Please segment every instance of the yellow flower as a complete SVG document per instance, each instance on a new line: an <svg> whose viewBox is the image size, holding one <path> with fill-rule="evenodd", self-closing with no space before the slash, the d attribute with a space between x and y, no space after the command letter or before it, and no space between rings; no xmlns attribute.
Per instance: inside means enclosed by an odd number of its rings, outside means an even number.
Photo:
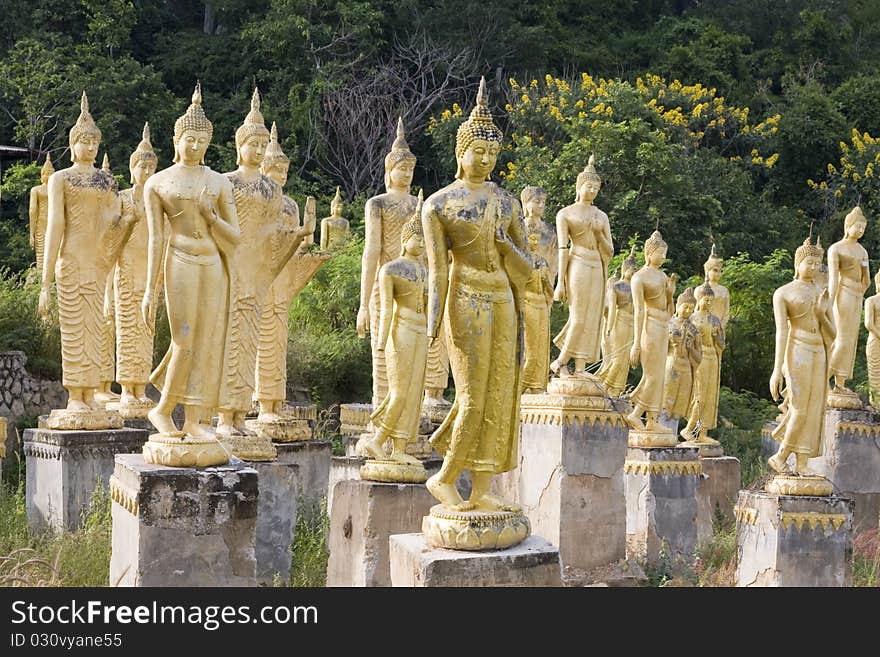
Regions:
<svg viewBox="0 0 880 657"><path fill-rule="evenodd" d="M768 168L772 168L778 159L779 157L779 153L775 153L767 157L765 161L765 166Z"/></svg>
<svg viewBox="0 0 880 657"><path fill-rule="evenodd" d="M828 163L827 168L827 170L829 174L833 174L837 173L837 170L832 163Z"/></svg>

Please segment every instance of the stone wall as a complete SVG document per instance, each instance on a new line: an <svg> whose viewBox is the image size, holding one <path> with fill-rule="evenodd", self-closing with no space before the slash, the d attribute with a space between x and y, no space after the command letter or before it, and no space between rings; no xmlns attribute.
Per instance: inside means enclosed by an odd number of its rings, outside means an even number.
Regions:
<svg viewBox="0 0 880 657"><path fill-rule="evenodd" d="M9 418L7 446L10 455L14 448L15 424L22 418L46 414L52 409L65 407L67 402L67 393L59 381L42 380L31 376L26 369L26 355L20 351L0 351L0 415Z"/></svg>

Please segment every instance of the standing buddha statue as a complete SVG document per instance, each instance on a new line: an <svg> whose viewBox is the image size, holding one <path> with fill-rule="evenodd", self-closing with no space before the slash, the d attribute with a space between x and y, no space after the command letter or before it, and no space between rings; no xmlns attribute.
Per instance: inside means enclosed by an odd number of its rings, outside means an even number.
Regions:
<svg viewBox="0 0 880 657"><path fill-rule="evenodd" d="M702 357L702 345L697 329L691 320L697 303L692 287L687 287L683 293L678 296L676 306L676 314L669 320L669 344L666 362L664 390L663 415L667 418L677 421L679 417L686 416L691 402L695 373Z"/></svg>
<svg viewBox="0 0 880 657"><path fill-rule="evenodd" d="M51 174L48 183L48 210L42 282L39 304L41 314L48 314L51 285L55 277L61 338L63 384L69 394L66 410L52 410L46 424L47 428L75 430L119 428L123 420L117 413L108 413L95 397L101 382L104 329L104 305L107 280L120 250L128 237L134 217L122 215L116 180L111 175L94 167L101 134L89 111L88 100L84 91L82 96L80 116L68 135L74 165Z"/></svg>
<svg viewBox="0 0 880 657"><path fill-rule="evenodd" d="M874 275L875 289L875 294L865 300L865 326L868 331L868 336L866 346L866 355L869 385L870 405L876 409L880 408L880 270Z"/></svg>
<svg viewBox="0 0 880 657"><path fill-rule="evenodd" d="M114 262L106 282L103 307L104 317L104 328L101 345L101 361L100 384L95 393L96 401L103 404L114 404L113 410L121 397L110 389L115 378L115 342L116 338L115 325L115 301L113 289L113 271L116 267ZM102 163L102 172L112 177L108 154L105 152Z"/></svg>
<svg viewBox="0 0 880 657"><path fill-rule="evenodd" d="M314 233L316 222L316 203L313 197L307 197L303 222L301 226L299 208L294 199L285 195L282 199L280 226L273 247L273 263L284 259L290 251L295 251L271 285L260 320L259 339L257 350L255 398L259 404L258 419L245 421L248 428L279 442L312 438L312 432L307 420L296 416L291 410L285 407L287 375L288 324L290 304L321 266L330 258L329 254L309 252L303 248L303 242ZM283 187L287 180L290 161L281 148L278 138L277 127L273 121L269 141L261 167L261 172Z"/></svg>
<svg viewBox="0 0 880 657"><path fill-rule="evenodd" d="M630 352L634 337L634 325L631 280L638 267L633 246L630 253L621 265L621 278L610 285L606 295L606 314L604 326L602 364L597 373L609 394L618 398L625 390L630 368Z"/></svg>
<svg viewBox="0 0 880 657"><path fill-rule="evenodd" d="M30 189L29 200L29 244L35 251L38 276L42 277L43 267L44 247L48 216L48 178L55 172L50 153L47 152L45 161L40 171L41 184Z"/></svg>
<svg viewBox="0 0 880 657"><path fill-rule="evenodd" d="M829 364L829 372L834 382L828 398L828 405L835 408L862 408L862 403L857 393L846 386L847 379L852 378L857 347L864 293L870 285L869 261L867 251L858 241L865 232L867 221L860 207L856 206L846 217L844 223L844 237L828 249L828 266L829 272L828 287L834 322L837 333L832 347Z"/></svg>
<svg viewBox="0 0 880 657"><path fill-rule="evenodd" d="M524 356L522 379L523 392L535 394L544 392L547 388L550 366L550 320L557 263L557 239L555 231L543 219L547 194L543 187L527 186L520 192L530 250L537 265L525 289L523 303Z"/></svg>
<svg viewBox="0 0 880 657"><path fill-rule="evenodd" d="M343 203L340 189L337 185L336 194L330 205L331 215L321 220L321 226L320 247L322 251L327 251L337 249L347 240L350 235L350 229L348 220L342 217Z"/></svg>

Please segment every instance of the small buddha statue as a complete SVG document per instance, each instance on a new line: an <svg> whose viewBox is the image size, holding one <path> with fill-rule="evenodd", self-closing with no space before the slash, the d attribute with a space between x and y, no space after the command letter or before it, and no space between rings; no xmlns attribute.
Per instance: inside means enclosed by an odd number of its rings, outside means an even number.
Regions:
<svg viewBox="0 0 880 657"><path fill-rule="evenodd" d="M665 366L668 350L668 323L672 315L676 275L668 276L659 268L666 261L667 245L658 229L644 242L645 264L631 279L634 313L634 341L630 353L630 361L632 368L642 364L642 378L631 395L632 411L626 418L635 433L630 431L630 443L634 446L673 446L678 443L675 435L661 424L658 417L662 409L665 378Z"/></svg>
<svg viewBox="0 0 880 657"><path fill-rule="evenodd" d="M106 282L103 310L104 314L104 329L101 341L101 363L100 384L95 393L95 400L102 404L115 404L121 397L110 389L115 378L115 338L115 300L113 290L112 272ZM105 152L102 163L102 171L112 177L108 154Z"/></svg>
<svg viewBox="0 0 880 657"><path fill-rule="evenodd" d="M115 304L116 352L116 378L123 389L118 404L111 406L125 417L142 419L155 405L146 395L146 388L152 367L154 326L145 324L141 316L140 309L146 291L149 232L144 200L144 187L148 179L156 172L158 160L151 143L149 124L145 122L141 140L129 159L130 182L133 186L120 193L124 211L135 215L135 223L131 236L124 247L116 264L113 283Z"/></svg>
<svg viewBox="0 0 880 657"><path fill-rule="evenodd" d="M82 96L80 114L70 133L69 140L73 165L52 174L48 181L48 209L42 282L39 304L41 314L48 314L51 285L55 278L61 338L63 384L69 393L67 409L51 411L46 424L47 428L76 430L117 428L122 426L122 419L117 413L108 413L96 398L104 368L103 355L105 294L111 269L131 231L133 216L123 216L116 181L113 176L93 166L102 136L90 113L85 91Z"/></svg>
<svg viewBox="0 0 880 657"><path fill-rule="evenodd" d="M422 199L421 191L416 208L401 232L401 256L381 266L378 277L380 300L380 317L377 344L379 350L385 352L389 391L370 417L375 430L371 438L363 443L362 450L374 460L368 460L361 469L361 477L369 480L422 483L428 478L422 462L406 453L406 444L415 442L418 435L428 351L427 322L427 271L422 262L424 243L421 221ZM386 454L384 445L390 437L392 447L390 454Z"/></svg>
<svg viewBox="0 0 880 657"><path fill-rule="evenodd" d="M609 395L619 397L625 390L630 368L630 352L634 337L634 325L631 280L638 267L633 246L630 253L621 265L621 278L610 284L606 294L606 315L604 325L602 364L597 374L604 384Z"/></svg>
<svg viewBox="0 0 880 657"><path fill-rule="evenodd" d="M47 152L45 161L40 171L41 184L30 189L29 201L29 245L34 249L36 257L36 264L38 275L42 277L45 235L47 227L48 215L48 179L55 170L51 160L51 155Z"/></svg>
<svg viewBox="0 0 880 657"><path fill-rule="evenodd" d="M669 346L666 362L663 411L664 416L674 420L687 415L692 396L695 373L702 357L702 344L696 327L691 319L697 304L697 300L691 287L687 287L677 298L675 315L669 320Z"/></svg>
<svg viewBox="0 0 880 657"><path fill-rule="evenodd" d="M769 493L793 495L829 495L833 491L830 482L810 472L807 459L820 455L828 386L827 368L836 331L831 315L829 290L820 291L813 281L822 261L823 250L808 239L796 250L794 259L795 279L774 291L773 304L776 328L774 366L770 381L770 394L775 401L784 398L780 408L783 412L779 424L771 435L779 444L779 450L767 460L772 469L779 474L765 487ZM796 458L793 474L788 471L787 460L793 452Z"/></svg>
<svg viewBox="0 0 880 657"><path fill-rule="evenodd" d="M866 347L866 355L870 396L870 405L876 409L880 407L880 270L874 275L875 289L875 294L865 300L864 310L865 314L865 326L868 332Z"/></svg>
<svg viewBox="0 0 880 657"><path fill-rule="evenodd" d="M557 262L557 239L555 231L543 219L547 193L543 187L527 186L521 191L521 200L524 213L529 248L537 267L533 272L523 295L524 358L523 363L522 384L525 394L537 394L546 391L550 367L550 321Z"/></svg>
<svg viewBox="0 0 880 657"><path fill-rule="evenodd" d="M717 427L717 419L720 388L720 369L721 355L725 347L725 332L721 321L714 313L714 290L707 277L706 282L697 288L695 295L697 301L696 310L689 320L697 330L700 343L701 358L694 374L693 389L687 415L688 419L686 426L679 433L685 440L699 445L718 446L718 442L707 435L707 431Z"/></svg>
<svg viewBox="0 0 880 657"><path fill-rule="evenodd" d="M870 285L869 261L867 251L858 241L865 232L867 221L860 207L856 206L846 217L844 223L844 237L828 248L828 287L834 323L837 333L832 347L829 364L829 373L833 378L833 387L830 392L829 405L838 408L861 408L862 404L857 393L846 386L847 379L852 378L859 331L864 294Z"/></svg>
<svg viewBox="0 0 880 657"><path fill-rule="evenodd" d="M704 265L704 274L708 281L713 291L714 296L713 307L713 314L721 321L722 327L726 332L730 314L730 294L728 288L719 283L722 272L723 261L717 253L715 244L713 243L711 249L710 255Z"/></svg>
<svg viewBox="0 0 880 657"><path fill-rule="evenodd" d="M349 221L342 217L343 203L340 189L337 185L336 194L330 205L331 215L321 220L321 230L320 247L322 251L328 251L339 247L350 235Z"/></svg>

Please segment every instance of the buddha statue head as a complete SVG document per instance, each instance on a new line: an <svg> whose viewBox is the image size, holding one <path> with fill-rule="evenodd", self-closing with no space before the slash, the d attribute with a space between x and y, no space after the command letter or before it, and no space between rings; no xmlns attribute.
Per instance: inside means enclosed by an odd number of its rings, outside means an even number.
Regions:
<svg viewBox="0 0 880 657"><path fill-rule="evenodd" d="M598 174L595 167L595 157L592 153L584 170L578 175L576 185L576 202L583 202L591 204L597 196L601 186L601 179Z"/></svg>
<svg viewBox="0 0 880 657"><path fill-rule="evenodd" d="M635 244L633 244L630 253L623 262L621 268L621 273L624 281L629 281L638 269L638 263L635 254Z"/></svg>
<svg viewBox="0 0 880 657"><path fill-rule="evenodd" d="M539 219L543 216L546 205L547 192L543 187L537 186L525 186L521 193L521 199L524 215L528 219Z"/></svg>
<svg viewBox="0 0 880 657"><path fill-rule="evenodd" d="M283 187L287 180L290 160L283 151L279 143L276 123L273 122L270 132L270 137L261 166L261 172L276 182Z"/></svg>
<svg viewBox="0 0 880 657"><path fill-rule="evenodd" d="M405 137L402 115L398 120L396 136L391 149L386 155L384 161L385 172L384 181L387 191L397 190L409 192L412 181L416 158L410 150Z"/></svg>
<svg viewBox="0 0 880 657"><path fill-rule="evenodd" d="M130 181L133 184L143 185L150 176L156 171L158 163L158 159L153 149L150 139L150 131L149 124L145 122L142 133L142 138L135 151L131 154L129 159Z"/></svg>
<svg viewBox="0 0 880 657"><path fill-rule="evenodd" d="M693 288L688 287L676 298L676 315L684 319L688 319L693 313L697 304L697 300L694 294Z"/></svg>
<svg viewBox="0 0 880 657"><path fill-rule="evenodd" d="M811 239L809 236L801 246L796 249L794 258L795 278L799 280L813 282L822 263L824 251L818 241L818 239L816 245L811 244Z"/></svg>
<svg viewBox="0 0 880 657"><path fill-rule="evenodd" d="M251 100L250 110L245 118L244 123L236 130L235 139L237 154L237 164L250 168L259 168L263 161L270 138L270 131L265 127L265 122L260 110L260 96L257 88L255 88Z"/></svg>
<svg viewBox="0 0 880 657"><path fill-rule="evenodd" d="M646 264L658 268L665 262L667 253L668 245L663 239L659 230L655 230L645 243L644 251Z"/></svg>
<svg viewBox="0 0 880 657"><path fill-rule="evenodd" d="M78 164L93 165L97 156L98 148L102 137L102 133L95 123L90 113L88 99L84 90L81 99L81 109L78 119L69 132L69 144L73 162Z"/></svg>
<svg viewBox="0 0 880 657"><path fill-rule="evenodd" d="M213 131L213 126L206 116L202 106L201 84L197 82L192 97L192 101L186 112L176 120L174 130L174 162L193 166L199 164L204 164L204 156L211 139Z"/></svg>
<svg viewBox="0 0 880 657"><path fill-rule="evenodd" d="M337 218L341 218L342 214L343 206L343 199L341 193L340 187L337 185L335 197L331 201L330 206L331 216Z"/></svg>
<svg viewBox="0 0 880 657"><path fill-rule="evenodd" d="M49 178L55 171L53 164L51 160L51 154L47 152L45 161L41 168L40 177L43 184L47 183Z"/></svg>
<svg viewBox="0 0 880 657"><path fill-rule="evenodd" d="M696 288L695 294L697 311L698 310L706 313L711 312L712 305L714 301L715 293L707 277L704 283Z"/></svg>
<svg viewBox="0 0 880 657"><path fill-rule="evenodd" d="M455 153L457 161L456 179L466 179L472 183L483 182L487 180L494 169L501 146L503 133L494 123L488 107L485 78L481 78L475 106L472 110L468 119L461 124L457 130Z"/></svg>
<svg viewBox="0 0 880 657"><path fill-rule="evenodd" d="M704 264L704 273L708 280L713 284L718 283L722 272L722 268L723 260L718 256L714 242L712 245L710 254L707 260Z"/></svg>
<svg viewBox="0 0 880 657"><path fill-rule="evenodd" d="M867 220L859 204L846 215L844 222L844 228L846 237L858 240L863 236L867 225Z"/></svg>
<svg viewBox="0 0 880 657"><path fill-rule="evenodd" d="M420 189L416 208L413 214L408 221L404 224L401 234L401 255L408 254L415 257L421 256L425 250L423 229L421 221L421 217L423 202L423 193Z"/></svg>
<svg viewBox="0 0 880 657"><path fill-rule="evenodd" d="M875 274L874 278L875 288L875 293L880 294L880 270L878 270Z"/></svg>

